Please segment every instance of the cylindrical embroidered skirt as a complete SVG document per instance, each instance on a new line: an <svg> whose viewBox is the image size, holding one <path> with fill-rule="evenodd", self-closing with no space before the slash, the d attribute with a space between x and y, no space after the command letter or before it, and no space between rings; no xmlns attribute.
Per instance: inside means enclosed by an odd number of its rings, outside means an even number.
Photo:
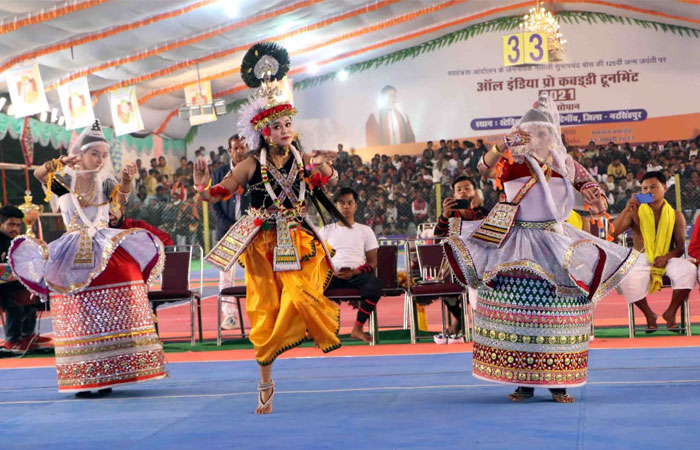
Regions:
<svg viewBox="0 0 700 450"><path fill-rule="evenodd" d="M322 294L330 282L333 273L322 246L309 232L298 227L291 230L291 237L301 262L301 271L274 272L272 263L274 251L277 241L275 229L261 231L245 250L242 256L245 267L245 282L247 289L246 308L252 327L250 339L254 346L257 361L261 365L271 364L279 354L300 344L309 334L325 354L341 346L337 335L339 324L339 307Z"/></svg>
<svg viewBox="0 0 700 450"><path fill-rule="evenodd" d="M473 376L488 381L534 387L563 388L581 386L587 381L588 351L593 305L586 295L573 296L558 296L553 286L547 281L524 272L512 272L499 274L492 280L492 288L481 287L475 311L474 322Z"/></svg>
<svg viewBox="0 0 700 450"><path fill-rule="evenodd" d="M156 333L147 295L148 290L138 263L120 246L112 255L105 270L90 283L89 287L77 293L68 295L51 293L51 301L59 392L69 392L102 389L110 387L165 377L164 356L161 343Z"/></svg>

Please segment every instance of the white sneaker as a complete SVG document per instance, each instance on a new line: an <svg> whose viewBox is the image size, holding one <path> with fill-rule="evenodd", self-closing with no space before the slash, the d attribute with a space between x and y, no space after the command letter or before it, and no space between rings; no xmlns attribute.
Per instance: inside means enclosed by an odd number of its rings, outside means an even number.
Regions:
<svg viewBox="0 0 700 450"><path fill-rule="evenodd" d="M457 335L453 335L447 336L447 344L463 343L465 342L464 337L463 335L459 334Z"/></svg>
<svg viewBox="0 0 700 450"><path fill-rule="evenodd" d="M447 337L441 334L438 334L433 337L435 343L439 345L443 345L448 343Z"/></svg>
<svg viewBox="0 0 700 450"><path fill-rule="evenodd" d="M238 328L239 324L239 320L237 316L225 316L221 324L221 329L228 330L230 330Z"/></svg>

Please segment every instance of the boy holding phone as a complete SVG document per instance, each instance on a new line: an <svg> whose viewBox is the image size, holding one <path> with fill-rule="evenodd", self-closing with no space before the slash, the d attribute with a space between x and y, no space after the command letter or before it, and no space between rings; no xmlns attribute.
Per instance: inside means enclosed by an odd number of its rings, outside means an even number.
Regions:
<svg viewBox="0 0 700 450"><path fill-rule="evenodd" d="M469 178L463 175L456 178L452 183L453 197L448 197L443 200L443 209L434 230L434 236L439 237L446 236L448 231L449 219L453 217L460 217L464 220L478 220L483 219L487 215L489 211L481 205L481 199L476 192L476 187L473 181Z"/></svg>
<svg viewBox="0 0 700 450"><path fill-rule="evenodd" d="M463 175L456 178L452 183L453 197L448 197L444 199L442 212L434 229L434 237L441 237L447 236L449 228L449 219L453 217L459 217L463 220L480 220L487 216L489 211L481 205L481 198L477 195L475 183L469 178ZM453 298L449 297L444 299L449 310L455 319L448 331L449 334L456 334L457 330L461 330L462 310L456 296ZM476 292L470 288L469 298L473 302L476 298Z"/></svg>
<svg viewBox="0 0 700 450"><path fill-rule="evenodd" d="M663 275L667 275L671 282L673 291L670 304L662 316L666 322L669 330L678 331L676 323L676 313L681 304L688 299L689 294L696 284L696 265L684 258L686 225L685 219L682 213L673 209L664 198L667 188L665 174L652 170L644 175L641 182L642 194L631 197L622 213L614 221L614 236L625 233L628 229L632 230L634 249L644 253L619 285L628 303L633 303L644 313L647 323L647 332L657 331L657 316L651 309L646 298L647 294L653 293L661 287Z"/></svg>

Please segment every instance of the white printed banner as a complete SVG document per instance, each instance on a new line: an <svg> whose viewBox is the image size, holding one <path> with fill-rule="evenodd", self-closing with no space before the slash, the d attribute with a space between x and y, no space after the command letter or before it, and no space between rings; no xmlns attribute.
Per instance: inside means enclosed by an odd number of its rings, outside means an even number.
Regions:
<svg viewBox="0 0 700 450"><path fill-rule="evenodd" d="M700 98L700 91L696 88L700 71L700 46L697 38L687 34L666 32L631 24L562 24L562 32L569 43L565 60L557 63L503 67L502 33L492 32L389 65L353 74L345 80L336 79L294 93L299 113L294 121L308 148L334 148L339 142L349 147L366 147L425 142L429 140L494 136L504 133L528 109L541 93L545 92L557 102L567 142L584 146L590 138L598 142L639 142L659 137L687 139L697 135Z"/></svg>
<svg viewBox="0 0 700 450"><path fill-rule="evenodd" d="M110 93L110 107L115 133L118 136L143 130L143 123L140 113L134 85Z"/></svg>
<svg viewBox="0 0 700 450"><path fill-rule="evenodd" d="M11 101L13 106L14 116L18 118L36 114L49 110L48 104L38 65L34 59L14 66L6 72L7 83Z"/></svg>
<svg viewBox="0 0 700 450"><path fill-rule="evenodd" d="M206 81L189 85L184 88L185 96L187 105L191 107L203 105L212 105L211 81ZM191 125L196 125L211 122L218 120L216 115L212 110L212 114L191 114L189 120Z"/></svg>
<svg viewBox="0 0 700 450"><path fill-rule="evenodd" d="M87 78L83 77L58 87L59 99L65 120L67 130L71 130L88 126L92 124L95 118L91 100Z"/></svg>

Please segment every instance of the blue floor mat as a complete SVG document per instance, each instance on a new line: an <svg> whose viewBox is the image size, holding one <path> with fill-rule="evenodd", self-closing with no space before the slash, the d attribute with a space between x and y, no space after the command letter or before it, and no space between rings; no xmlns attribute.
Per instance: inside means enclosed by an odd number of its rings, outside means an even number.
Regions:
<svg viewBox="0 0 700 450"><path fill-rule="evenodd" d="M257 366L251 361L169 364L169 379L119 388L109 398L84 400L56 392L54 368L0 370L0 418L5 448L146 448L150 449L283 448L325 449L484 448L555 448L559 449L604 448L696 448L698 427L697 400L700 396L700 348L592 350L588 385L570 391L578 401L570 405L553 403L546 389L538 389L532 401L512 405L506 398L512 387L476 381L469 373L471 354L282 359L275 364L273 375L278 387L273 416L255 416Z"/></svg>

